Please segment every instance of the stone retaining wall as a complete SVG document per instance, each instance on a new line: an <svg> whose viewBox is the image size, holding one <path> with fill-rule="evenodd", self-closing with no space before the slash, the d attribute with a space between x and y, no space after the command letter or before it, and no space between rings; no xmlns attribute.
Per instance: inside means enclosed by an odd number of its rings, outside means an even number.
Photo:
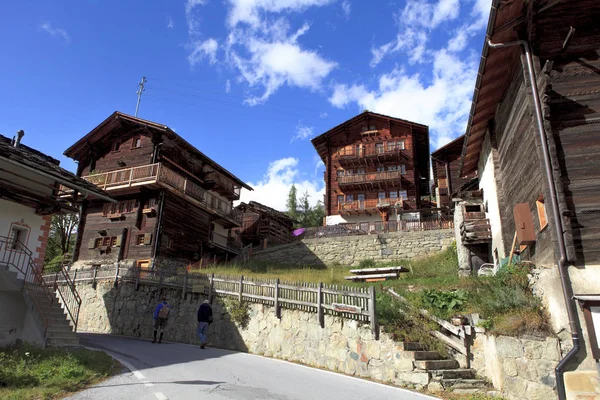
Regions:
<svg viewBox="0 0 600 400"><path fill-rule="evenodd" d="M372 259L377 262L424 257L446 249L454 242L454 230L439 230L408 232L402 232L383 234L311 239L307 239L289 244L266 249L253 254L253 259L270 262L297 265L328 265L337 264L357 266L364 259Z"/></svg>

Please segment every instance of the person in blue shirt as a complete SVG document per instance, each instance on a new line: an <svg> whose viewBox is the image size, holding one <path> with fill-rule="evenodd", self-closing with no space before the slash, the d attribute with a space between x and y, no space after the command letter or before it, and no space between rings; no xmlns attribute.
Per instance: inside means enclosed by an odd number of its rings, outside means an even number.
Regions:
<svg viewBox="0 0 600 400"><path fill-rule="evenodd" d="M209 303L209 300L204 300L200 306L197 313L197 318L198 322L197 333L200 339L201 344L200 348L204 349L207 343L206 338L206 333L210 324L213 320L212 313L212 309Z"/></svg>
<svg viewBox="0 0 600 400"><path fill-rule="evenodd" d="M166 326L170 310L170 306L168 304L166 300L166 295L161 295L161 301L156 307L154 311L154 335L152 343L156 343L157 341L157 332L160 332L158 343L160 344L162 341L164 333L164 329Z"/></svg>

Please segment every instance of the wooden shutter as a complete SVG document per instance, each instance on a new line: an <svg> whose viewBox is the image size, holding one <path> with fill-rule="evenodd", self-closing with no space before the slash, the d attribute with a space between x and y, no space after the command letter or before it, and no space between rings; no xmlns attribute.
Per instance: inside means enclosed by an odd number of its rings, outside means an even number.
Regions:
<svg viewBox="0 0 600 400"><path fill-rule="evenodd" d="M88 249L93 249L97 246L95 246L96 239L94 238L95 239L90 239L88 243Z"/></svg>
<svg viewBox="0 0 600 400"><path fill-rule="evenodd" d="M115 247L120 247L122 242L122 235L120 235L116 237L116 240Z"/></svg>
<svg viewBox="0 0 600 400"><path fill-rule="evenodd" d="M151 233L147 233L145 234L144 235L144 245L150 245L152 240L152 235Z"/></svg>

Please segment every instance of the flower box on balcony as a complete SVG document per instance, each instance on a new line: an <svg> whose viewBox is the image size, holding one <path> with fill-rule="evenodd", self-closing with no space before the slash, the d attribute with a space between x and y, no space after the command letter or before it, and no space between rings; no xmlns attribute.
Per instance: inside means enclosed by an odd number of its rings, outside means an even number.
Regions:
<svg viewBox="0 0 600 400"><path fill-rule="evenodd" d="M144 208L142 211L143 214L149 217L154 217L156 214L156 209L152 207L148 208Z"/></svg>
<svg viewBox="0 0 600 400"><path fill-rule="evenodd" d="M123 216L123 214L121 213L118 213L114 214L108 214L107 217L108 219L113 220L118 220L122 218Z"/></svg>

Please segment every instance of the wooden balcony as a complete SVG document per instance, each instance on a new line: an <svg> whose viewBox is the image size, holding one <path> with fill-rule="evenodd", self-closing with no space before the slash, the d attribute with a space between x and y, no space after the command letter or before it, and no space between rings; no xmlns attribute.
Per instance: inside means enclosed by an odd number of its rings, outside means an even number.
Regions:
<svg viewBox="0 0 600 400"><path fill-rule="evenodd" d="M212 245L233 253L238 254L241 252L241 244L235 241L234 238L230 238L226 236L217 233L213 231L212 233L211 231L210 242Z"/></svg>
<svg viewBox="0 0 600 400"><path fill-rule="evenodd" d="M241 187L237 185L231 180L227 178L221 174L215 171L211 171L205 174L204 181L204 186L206 189L210 189L216 192L230 200L239 200L241 192Z"/></svg>
<svg viewBox="0 0 600 400"><path fill-rule="evenodd" d="M402 179L402 173L399 171L372 172L363 174L349 175L341 176L337 178L340 188L355 189L372 190L397 187L401 187Z"/></svg>
<svg viewBox="0 0 600 400"><path fill-rule="evenodd" d="M340 149L337 154L337 159L340 165L347 166L376 165L382 162L398 160L410 160L407 150L397 145L389 146L386 145L378 147L372 145L356 148L356 147Z"/></svg>
<svg viewBox="0 0 600 400"><path fill-rule="evenodd" d="M204 209L210 213L217 216L225 227L241 226L241 213L232 209L232 204L224 201L202 188L199 184L175 172L163 164L157 163L137 167L133 167L119 170L85 176L82 178L109 192L127 192L139 186L144 186L154 188L165 188Z"/></svg>
<svg viewBox="0 0 600 400"><path fill-rule="evenodd" d="M338 205L338 212L342 215L350 215L354 213L358 215L361 214L365 214L370 215L374 213L378 213L380 209L392 207L403 209L404 204L402 198L383 198L379 199L374 199L358 200L340 203Z"/></svg>

